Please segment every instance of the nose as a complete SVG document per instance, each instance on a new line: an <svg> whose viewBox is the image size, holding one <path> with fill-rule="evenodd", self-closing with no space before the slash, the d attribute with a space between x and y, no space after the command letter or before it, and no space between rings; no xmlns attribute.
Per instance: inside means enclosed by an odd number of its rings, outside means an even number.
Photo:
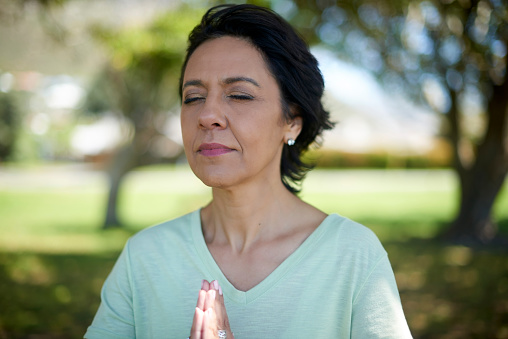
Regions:
<svg viewBox="0 0 508 339"><path fill-rule="evenodd" d="M205 104L203 105L198 118L199 126L204 129L212 129L217 128L222 129L227 126L227 119L224 113L224 108L221 102L220 98L214 98L209 95L206 99Z"/></svg>

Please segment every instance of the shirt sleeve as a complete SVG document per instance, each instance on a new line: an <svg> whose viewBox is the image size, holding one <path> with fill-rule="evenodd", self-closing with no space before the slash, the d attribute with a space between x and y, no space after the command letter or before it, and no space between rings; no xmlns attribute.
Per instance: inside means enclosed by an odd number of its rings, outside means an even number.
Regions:
<svg viewBox="0 0 508 339"><path fill-rule="evenodd" d="M93 321L85 334L84 338L90 339L99 338L121 338L123 339L136 337L135 332L134 320L132 283L130 267L129 252L129 242L127 242L113 269L103 285L101 292L101 303Z"/></svg>
<svg viewBox="0 0 508 339"><path fill-rule="evenodd" d="M387 255L383 254L379 259L367 277L357 296L353 302L352 325L351 338L376 338L403 339L412 338L408 325L403 312L401 303L393 272Z"/></svg>

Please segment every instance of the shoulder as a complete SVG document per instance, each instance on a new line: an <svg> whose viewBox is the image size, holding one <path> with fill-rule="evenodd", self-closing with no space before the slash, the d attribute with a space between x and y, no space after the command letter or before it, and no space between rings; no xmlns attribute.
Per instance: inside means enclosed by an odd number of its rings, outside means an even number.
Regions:
<svg viewBox="0 0 508 339"><path fill-rule="evenodd" d="M155 248L159 246L171 246L171 244L192 242L192 232L194 227L197 227L200 222L199 209L190 213L174 219L149 227L140 231L131 237L128 242L128 246L130 251L142 248L144 251L148 248Z"/></svg>
<svg viewBox="0 0 508 339"><path fill-rule="evenodd" d="M331 214L325 219L326 225L326 230L325 234L327 242L331 243L335 249L343 254L365 257L365 259L375 260L386 255L386 252L375 233L367 227L357 222L337 214Z"/></svg>
<svg viewBox="0 0 508 339"><path fill-rule="evenodd" d="M325 220L328 224L328 231L334 234L340 242L352 243L356 245L360 244L371 245L380 245L380 241L376 235L372 230L365 226L359 223L347 218L337 214L331 214Z"/></svg>

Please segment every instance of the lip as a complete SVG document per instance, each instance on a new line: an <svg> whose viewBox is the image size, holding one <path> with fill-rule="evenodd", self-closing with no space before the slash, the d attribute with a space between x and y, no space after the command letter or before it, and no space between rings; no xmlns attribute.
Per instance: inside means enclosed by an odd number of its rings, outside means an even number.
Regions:
<svg viewBox="0 0 508 339"><path fill-rule="evenodd" d="M225 154L229 153L233 151L234 150L224 145L217 143L204 143L200 145L198 149L198 153L204 156L209 157L219 156Z"/></svg>

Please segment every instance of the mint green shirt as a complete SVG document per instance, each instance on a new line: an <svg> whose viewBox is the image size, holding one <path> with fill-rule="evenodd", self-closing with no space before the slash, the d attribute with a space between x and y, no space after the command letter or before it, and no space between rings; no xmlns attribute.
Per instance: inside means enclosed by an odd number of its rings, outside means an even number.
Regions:
<svg viewBox="0 0 508 339"><path fill-rule="evenodd" d="M303 244L258 285L246 292L237 290L225 277L208 250L201 229L199 210L182 217L141 231L129 240L104 285L101 294L101 304L91 326L85 334L85 338L188 338L202 279L218 280L223 290L229 320L236 339L285 338L412 338L402 310L394 275L385 251L377 238L368 228L335 214L328 216Z"/></svg>

